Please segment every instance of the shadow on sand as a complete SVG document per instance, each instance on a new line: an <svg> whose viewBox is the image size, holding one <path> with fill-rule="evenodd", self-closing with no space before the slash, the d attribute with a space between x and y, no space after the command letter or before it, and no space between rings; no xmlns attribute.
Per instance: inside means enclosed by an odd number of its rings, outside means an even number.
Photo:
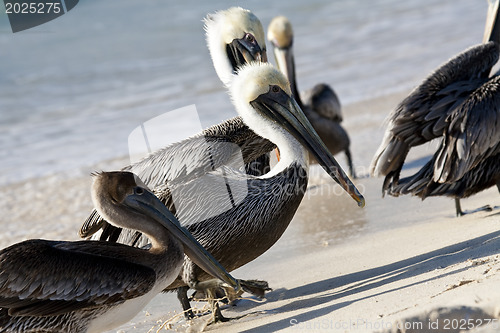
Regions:
<svg viewBox="0 0 500 333"><path fill-rule="evenodd" d="M288 299L292 302L266 312L283 313L303 309L303 313L250 329L242 332L267 332L290 328L290 322L293 318L298 323L322 316L361 300L378 296L398 290L421 284L466 270L466 268L455 270L429 279L423 280L392 289L332 305L310 310L312 308L338 299L374 289L386 284L414 277L436 269L442 268L468 260L499 253L500 245L500 230L486 235L455 244L420 255L383 266L319 281L288 290L284 289L277 290L268 294L268 303L281 299ZM326 290L331 292L317 296L312 296L317 293L324 293ZM293 300L300 296L301 300Z"/></svg>

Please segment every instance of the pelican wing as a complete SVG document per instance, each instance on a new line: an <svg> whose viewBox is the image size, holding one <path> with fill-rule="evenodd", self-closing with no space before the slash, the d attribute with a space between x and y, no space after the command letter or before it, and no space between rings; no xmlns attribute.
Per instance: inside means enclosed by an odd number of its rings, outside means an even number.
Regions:
<svg viewBox="0 0 500 333"><path fill-rule="evenodd" d="M220 124L215 125L194 136L167 146L151 154L139 162L124 168L123 170L135 173L147 185L152 189L173 180L184 179L188 180L199 177L237 159L242 159L245 164L270 151L275 147L272 143L256 134L245 125L240 117L235 117Z"/></svg>
<svg viewBox="0 0 500 333"><path fill-rule="evenodd" d="M450 60L435 71L419 86L410 93L388 117L388 125L383 140L372 161L371 172L375 175L388 175L392 173L399 173L410 148L442 136L448 125L447 119L464 101L467 97L487 80L490 70L497 61L499 56L499 47L497 43L489 42L468 49Z"/></svg>
<svg viewBox="0 0 500 333"><path fill-rule="evenodd" d="M0 252L0 307L9 309L9 315L21 315L44 316L61 314L84 308L116 303L143 295L151 289L156 279L156 274L151 268L111 257L109 253L122 251L124 246L119 244L105 243L100 242L99 246L90 242L63 242L39 240L30 240L13 245Z"/></svg>
<svg viewBox="0 0 500 333"><path fill-rule="evenodd" d="M439 150L434 168L434 181L441 183L458 181L463 175L476 166L483 160L498 153L500 148L500 76L495 76L473 92L449 118L449 126L446 131L441 149Z"/></svg>
<svg viewBox="0 0 500 333"><path fill-rule="evenodd" d="M186 183L205 175L225 165L242 159L247 164L275 148L274 144L256 134L243 123L241 117L234 117L220 124L215 125L192 137L167 146L150 155L144 159L123 169L135 173L175 215L175 209L168 186L169 182ZM94 209L91 214L83 224L79 232L80 236L84 238L90 237L99 230L104 229L100 239L117 240L121 230L106 223Z"/></svg>

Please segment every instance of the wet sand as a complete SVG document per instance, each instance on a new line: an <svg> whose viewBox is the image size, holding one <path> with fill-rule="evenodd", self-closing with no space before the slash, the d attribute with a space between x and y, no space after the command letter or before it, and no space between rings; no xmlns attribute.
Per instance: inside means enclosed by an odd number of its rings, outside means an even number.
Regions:
<svg viewBox="0 0 500 333"><path fill-rule="evenodd" d="M312 167L308 191L296 215L280 241L260 258L233 272L239 278L267 280L272 288L264 302L258 302L245 294L236 304L224 307L224 315L239 319L205 327L208 316L202 316L189 325L179 315L180 307L174 294L160 294L138 315L127 324L113 332L156 332L165 321L172 320L169 327L178 331L257 332L282 331L396 332L398 327L434 329L436 324L449 325L447 332L459 332L451 329L466 320L471 328L479 324L478 318L494 318L488 328L498 328L498 312L500 308L500 238L498 209L491 212L482 212L456 218L453 200L446 198L431 198L424 201L414 197L382 198L380 191L382 179L368 178L368 166L373 153L379 144L383 131L381 124L389 111L405 94L396 94L346 106L344 110L346 128L351 133L353 158L360 179L355 181L365 196L367 204L362 210L317 166ZM91 210L89 190L91 181L89 173L96 170L114 170L128 163L124 158L77 170L70 175L61 174L4 187L0 209L3 213L0 245L4 247L27 238L63 239L76 240L78 228ZM500 205L498 191L493 188L462 202L463 209L473 209L487 204ZM432 152L432 147L423 147L412 153L410 167L405 173L414 172ZM340 154L337 159L344 164L345 158Z"/></svg>

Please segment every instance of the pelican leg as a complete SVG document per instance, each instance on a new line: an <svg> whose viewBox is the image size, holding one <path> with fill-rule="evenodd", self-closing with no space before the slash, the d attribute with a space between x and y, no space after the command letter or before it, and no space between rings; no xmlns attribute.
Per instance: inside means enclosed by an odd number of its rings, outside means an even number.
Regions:
<svg viewBox="0 0 500 333"><path fill-rule="evenodd" d="M455 198L456 214L457 217L463 216L464 214L464 213L461 208L460 199L456 198Z"/></svg>
<svg viewBox="0 0 500 333"><path fill-rule="evenodd" d="M456 198L455 197L456 215L458 217L468 214L473 213L475 213L481 211L492 211L492 210L491 206L487 205L481 207L471 211L468 211L464 212L461 208L460 199Z"/></svg>
<svg viewBox="0 0 500 333"><path fill-rule="evenodd" d="M354 168L353 164L352 159L351 153L349 148L348 147L345 151L345 154L346 156L349 169L350 175L353 179L356 179L357 177Z"/></svg>
<svg viewBox="0 0 500 333"><path fill-rule="evenodd" d="M190 288L186 286L184 286L182 287L177 288L177 297L180 302L183 309L184 315L186 319L190 319L194 318L194 314L191 307L188 297L187 292Z"/></svg>
<svg viewBox="0 0 500 333"><path fill-rule="evenodd" d="M220 309L219 303L219 299L217 294L217 290L223 287L225 283L220 280L216 279L200 282L196 281L192 281L189 287L184 288L192 288L204 294L208 299L212 313L212 321L213 323L230 321L230 319L223 316ZM187 289L186 290L186 301L187 299ZM186 302L189 304L189 301Z"/></svg>
<svg viewBox="0 0 500 333"><path fill-rule="evenodd" d="M226 322L232 319L228 318L227 318L222 315L217 297L217 289L212 288L208 288L207 290L206 288L206 293L209 299L211 310L212 308L212 321L213 323L222 322Z"/></svg>

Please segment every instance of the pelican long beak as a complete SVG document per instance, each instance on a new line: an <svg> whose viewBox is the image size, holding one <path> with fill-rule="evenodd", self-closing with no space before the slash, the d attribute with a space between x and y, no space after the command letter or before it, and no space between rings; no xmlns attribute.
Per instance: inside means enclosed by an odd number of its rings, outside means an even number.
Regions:
<svg viewBox="0 0 500 333"><path fill-rule="evenodd" d="M233 68L233 72L236 72L243 65L254 61L267 62L267 54L266 50L261 48L254 39L248 38L246 34L244 37L239 39L235 39L229 44L227 44L226 49L227 54Z"/></svg>
<svg viewBox="0 0 500 333"><path fill-rule="evenodd" d="M141 187L136 187L133 194L126 197L123 203L135 210L155 220L165 228L184 245L184 251L193 261L197 265L211 275L225 282L237 291L241 288L239 281L232 277L218 261L207 251L203 247L185 228L181 226L178 220L156 196L147 190Z"/></svg>
<svg viewBox="0 0 500 333"><path fill-rule="evenodd" d="M294 67L293 49L291 47L285 47L281 48L276 46L275 45L273 49L276 62L278 68L287 78L292 85L295 78Z"/></svg>
<svg viewBox="0 0 500 333"><path fill-rule="evenodd" d="M493 41L499 43L500 43L500 25L499 14L500 16L499 8L499 4L500 0L489 0L489 6L487 15L485 28L483 40L483 44L489 41Z"/></svg>
<svg viewBox="0 0 500 333"><path fill-rule="evenodd" d="M284 47L280 48L281 47L274 46L274 52L275 58L277 65L280 70L287 78L290 84L293 96L297 100L300 106L301 104L300 98L295 79L295 66L294 62L293 49L291 43L288 47Z"/></svg>
<svg viewBox="0 0 500 333"><path fill-rule="evenodd" d="M320 138L298 105L294 98L287 95L282 89L277 86L271 86L268 93L262 94L250 103L255 110L265 117L281 125L299 141L304 147L310 151L325 170L358 204L362 208L365 204L364 198L342 169Z"/></svg>

